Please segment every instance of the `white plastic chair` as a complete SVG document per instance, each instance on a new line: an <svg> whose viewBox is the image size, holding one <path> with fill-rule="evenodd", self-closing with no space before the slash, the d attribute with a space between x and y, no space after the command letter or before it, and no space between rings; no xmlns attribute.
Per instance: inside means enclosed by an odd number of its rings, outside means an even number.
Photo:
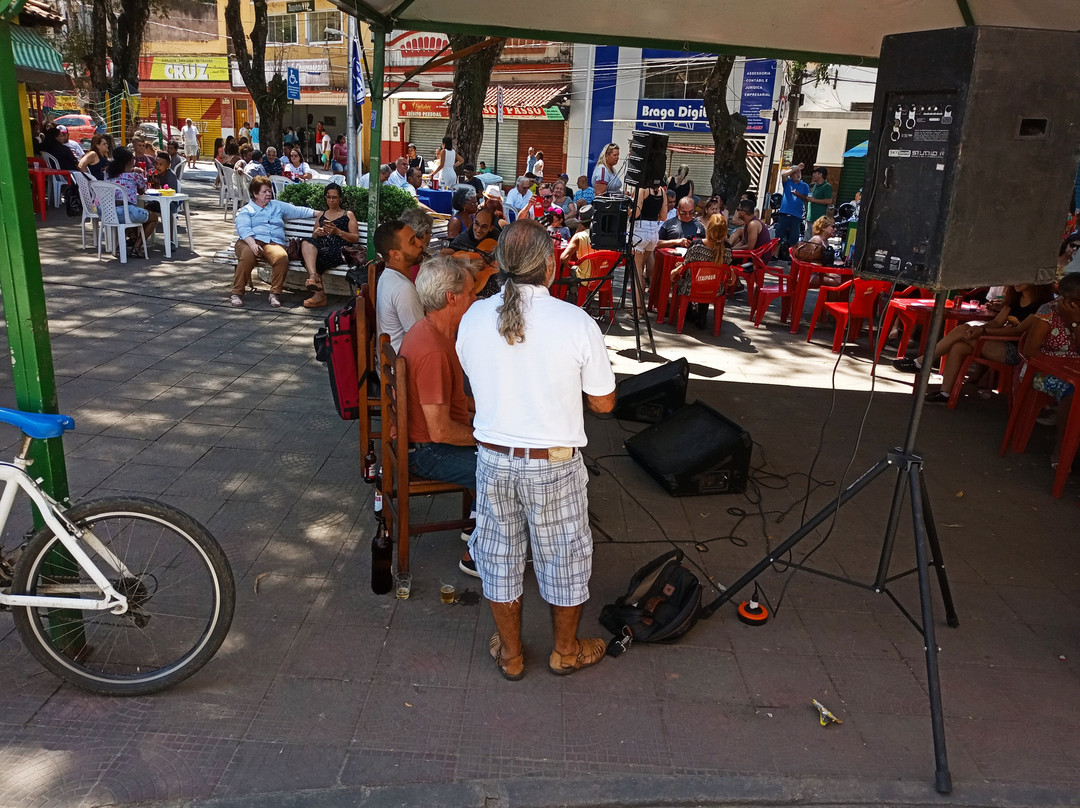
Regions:
<svg viewBox="0 0 1080 808"><path fill-rule="evenodd" d="M86 242L85 223L90 220L92 224L92 232L95 242L99 237L99 216L91 186L92 178L78 171L72 171L71 175L78 189L82 206L82 215L80 225L82 240L82 249L86 248Z"/></svg>
<svg viewBox="0 0 1080 808"><path fill-rule="evenodd" d="M101 259L103 238L107 228L115 228L121 264L127 263L127 251L126 230L137 228L141 230L143 223L131 221L131 211L134 206L130 206L122 188L113 182L92 180L90 184L98 208L101 226L98 236L98 258ZM143 241L144 257L149 258L147 240L144 236ZM124 211L124 222L119 221L118 211L121 205ZM122 199L121 203L115 203L118 190Z"/></svg>
<svg viewBox="0 0 1080 808"><path fill-rule="evenodd" d="M177 180L177 185L176 189L177 193L183 193L182 188L182 179L184 171L187 165L186 161L177 167L174 172Z"/></svg>
<svg viewBox="0 0 1080 808"><path fill-rule="evenodd" d="M293 183L288 179L282 176L270 176L269 178L271 182L274 195L276 199L280 193L284 188Z"/></svg>
<svg viewBox="0 0 1080 808"><path fill-rule="evenodd" d="M342 187L343 187L347 184L347 180L346 176L338 174L334 174L331 178L332 182L337 184Z"/></svg>
<svg viewBox="0 0 1080 808"><path fill-rule="evenodd" d="M219 181L219 207L225 208L226 194L225 183L223 171L223 165L215 158L213 162Z"/></svg>
<svg viewBox="0 0 1080 808"><path fill-rule="evenodd" d="M222 165L220 171L222 178L222 186L225 196L225 207L224 218L227 219L229 212L229 206L231 205L234 222L239 199L237 175L235 170L231 167Z"/></svg>
<svg viewBox="0 0 1080 808"><path fill-rule="evenodd" d="M67 179L60 175L53 175L49 177L48 190L51 191L54 208L59 208L62 203L62 187L68 183ZM49 169L60 170L61 167L57 159L52 155L43 151L40 155L45 161Z"/></svg>
<svg viewBox="0 0 1080 808"><path fill-rule="evenodd" d="M251 179L246 173L242 172L235 172L235 180L239 207L246 206L251 200L249 185L250 186Z"/></svg>

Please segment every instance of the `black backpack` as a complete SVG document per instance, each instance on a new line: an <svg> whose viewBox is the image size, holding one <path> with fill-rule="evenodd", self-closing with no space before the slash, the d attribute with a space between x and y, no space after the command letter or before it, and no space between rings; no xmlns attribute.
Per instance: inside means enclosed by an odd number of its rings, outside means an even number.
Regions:
<svg viewBox="0 0 1080 808"><path fill-rule="evenodd" d="M608 646L608 653L616 657L627 649L632 642L674 642L687 633L698 620L701 608L702 586L694 573L682 564L684 554L680 549L675 549L653 560L637 571L631 578L626 595L603 607L599 618L602 625L615 635Z"/></svg>

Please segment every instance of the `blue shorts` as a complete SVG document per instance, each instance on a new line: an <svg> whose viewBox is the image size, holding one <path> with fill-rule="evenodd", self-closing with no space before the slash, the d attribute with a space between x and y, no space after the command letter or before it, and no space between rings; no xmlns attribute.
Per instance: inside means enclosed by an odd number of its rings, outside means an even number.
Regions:
<svg viewBox="0 0 1080 808"><path fill-rule="evenodd" d="M476 479L477 451L475 446L462 446L430 442L424 443L410 444L409 459L410 474L429 480L435 480L464 486L470 489L476 489Z"/></svg>
<svg viewBox="0 0 1080 808"><path fill-rule="evenodd" d="M129 205L127 209L130 213L131 217L131 223L144 223L148 221L149 216L149 212L145 209ZM118 219L121 223L125 223L125 208L122 206L117 206L117 213Z"/></svg>

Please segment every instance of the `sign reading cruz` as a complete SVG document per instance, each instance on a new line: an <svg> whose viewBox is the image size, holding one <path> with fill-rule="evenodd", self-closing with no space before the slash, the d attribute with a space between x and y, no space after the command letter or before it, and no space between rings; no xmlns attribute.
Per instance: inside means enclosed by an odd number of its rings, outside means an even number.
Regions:
<svg viewBox="0 0 1080 808"><path fill-rule="evenodd" d="M152 80L229 82L229 73L228 58L224 56L218 57L211 56L197 57L171 56L154 56L151 61L149 75L144 77Z"/></svg>

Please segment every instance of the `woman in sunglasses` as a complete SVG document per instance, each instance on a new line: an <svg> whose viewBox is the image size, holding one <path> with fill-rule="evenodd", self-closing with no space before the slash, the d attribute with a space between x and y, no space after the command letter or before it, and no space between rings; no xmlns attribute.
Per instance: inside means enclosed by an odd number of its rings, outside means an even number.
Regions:
<svg viewBox="0 0 1080 808"><path fill-rule="evenodd" d="M301 245L302 261L309 275L304 285L314 294L302 304L308 308L318 308L326 305L327 301L321 277L326 270L342 264L342 248L347 245L356 245L359 241L358 223L353 212L341 208L342 190L335 182L325 187L324 196L326 210L316 214L316 224L311 238L305 239Z"/></svg>
<svg viewBox="0 0 1080 808"><path fill-rule="evenodd" d="M288 157L288 161L284 166L284 176L291 179L295 182L300 182L311 179L313 175L309 166L304 160L301 152L298 147L290 147Z"/></svg>

